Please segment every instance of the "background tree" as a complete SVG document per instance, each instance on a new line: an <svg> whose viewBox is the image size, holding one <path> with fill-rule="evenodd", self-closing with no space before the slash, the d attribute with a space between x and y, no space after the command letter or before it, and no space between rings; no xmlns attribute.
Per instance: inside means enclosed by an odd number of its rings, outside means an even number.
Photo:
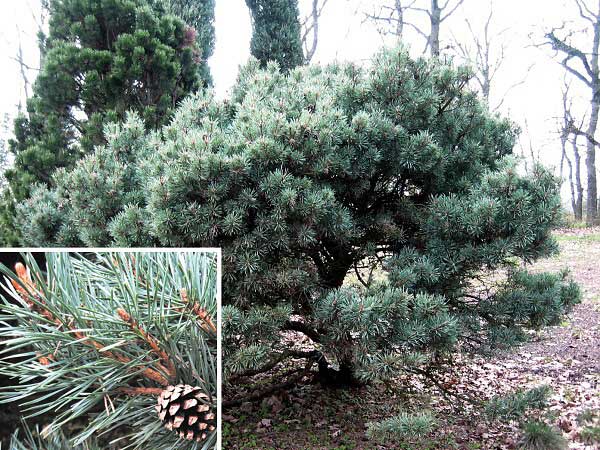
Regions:
<svg viewBox="0 0 600 450"><path fill-rule="evenodd" d="M429 51L430 55L438 58L440 54L440 33L442 24L461 6L464 0L448 0L444 2L437 0L394 0L393 3L389 2L380 7L379 11L366 14L367 19L372 20L380 25L379 31L384 34L394 34L400 41L404 33L405 26L409 26L427 41L423 52ZM407 19L407 13L412 12L422 13L426 15L429 23L429 30L424 30L422 26L418 21Z"/></svg>
<svg viewBox="0 0 600 450"><path fill-rule="evenodd" d="M550 31L546 35L547 41L561 58L560 63L568 73L584 84L589 90L590 113L586 130L573 130L584 136L587 142L585 165L587 174L586 201L586 224L594 225L598 216L598 199L596 173L596 148L597 142L595 138L600 108L600 71L598 59L598 53L600 49L600 3L583 0L573 0L574 6L578 9L580 17L587 24L583 32L591 39L586 49L575 41L574 36L580 34L568 30L564 30L564 26Z"/></svg>
<svg viewBox="0 0 600 450"><path fill-rule="evenodd" d="M46 267L40 269L31 255L25 255L26 265L17 264L15 273L0 265L5 281L0 318L0 375L12 379L11 385L0 389L0 402L25 402L24 412L42 422L44 438L64 444L60 448L86 448L87 443L98 448L113 448L112 440L117 439L119 448L186 449L213 449L216 441L216 329L214 323L216 312L216 254L206 253L99 253L82 256L65 253L48 253ZM164 411L164 407L179 404L173 393L179 392L188 403L176 411ZM24 432L26 440L35 441L36 434Z"/></svg>
<svg viewBox="0 0 600 450"><path fill-rule="evenodd" d="M563 113L559 127L561 150L560 176L563 177L564 169L564 162L566 162L568 167L568 178L570 193L571 205L575 220L578 221L583 221L583 188L581 180L581 158L579 150L578 141L579 134L572 130L582 130L584 119L576 124L572 112L572 100L570 97L570 85L565 82L562 93L562 99ZM572 146L573 160L569 157L568 144Z"/></svg>
<svg viewBox="0 0 600 450"><path fill-rule="evenodd" d="M513 89L525 83L527 76L533 67L533 63L526 68L522 77L511 84L501 93L494 91L494 98L499 100L490 103L493 89L497 87L495 82L498 74L506 62L509 50L509 38L510 28L495 30L493 5L490 1L488 14L481 28L475 27L470 19L464 19L469 33L469 39L459 39L453 36L453 46L460 58L472 67L474 71L474 80L483 97L492 111L497 111L503 105L508 93Z"/></svg>
<svg viewBox="0 0 600 450"><path fill-rule="evenodd" d="M467 348L487 348L515 343L524 338L523 328L553 323L578 299L577 288L562 274L528 274L515 268L515 261L531 261L550 254L557 248L549 233L561 215L558 180L538 165L522 178L510 158L517 132L512 123L491 114L468 86L472 73L437 60L411 59L405 51L396 49L379 54L368 70L349 64L302 68L287 76L271 66L262 71L257 60L244 67L231 98L221 102L204 92L184 102L172 123L159 134L145 134L138 118L109 130L109 145L88 156L77 168L56 178L56 190L40 189L19 209L25 244L221 246L224 252L224 362L229 379L240 381L290 360L294 370L292 379L303 376L316 366L324 383L341 383L390 377L401 371L430 375L429 369L459 341ZM489 291L473 291L472 282L499 268L506 268L507 279L492 277ZM304 333L315 349L289 347L282 332ZM386 273L385 281L375 282L364 274L373 267ZM348 286L349 273L357 277L353 287Z"/></svg>
<svg viewBox="0 0 600 450"><path fill-rule="evenodd" d="M404 37L405 24L419 32L421 31L412 23L406 21L406 14L408 10L415 5L418 0L413 0L409 2L404 2L401 0L394 0L393 4L385 4L381 5L372 12L365 12L365 18L372 21L377 25L379 34L386 36L391 35L395 37L398 42L402 41Z"/></svg>
<svg viewBox="0 0 600 450"><path fill-rule="evenodd" d="M27 103L27 116L21 116L15 122L15 138L10 149L15 155L14 169L7 171L11 192L16 202L26 198L32 185L37 182L50 183L52 172L61 167L69 167L84 154L90 152L93 146L103 142L102 127L105 122L123 119L126 112L133 109L139 112L149 127L156 127L166 123L175 104L199 86L195 41L188 26L176 17L168 15L158 3L141 0L128 1L122 0L82 1L63 0L51 2L49 33L46 41L44 64L34 86L34 93Z"/></svg>
<svg viewBox="0 0 600 450"><path fill-rule="evenodd" d="M301 25L301 40L304 51L304 61L306 64L310 63L317 49L319 34L319 24L320 18L328 0L312 0L310 12L303 18Z"/></svg>
<svg viewBox="0 0 600 450"><path fill-rule="evenodd" d="M198 68L201 80L210 84L211 77L207 60L213 54L215 41L214 16L215 0L164 0L168 11L175 16L181 19L192 28L195 34L198 52L196 57L199 61ZM192 29L187 31L192 34Z"/></svg>
<svg viewBox="0 0 600 450"><path fill-rule="evenodd" d="M297 0L246 0L246 4L250 10L252 19L252 35L250 47L251 54L260 61L263 67L270 61L276 61L281 69L286 71L304 63L304 57L302 47L298 5Z"/></svg>

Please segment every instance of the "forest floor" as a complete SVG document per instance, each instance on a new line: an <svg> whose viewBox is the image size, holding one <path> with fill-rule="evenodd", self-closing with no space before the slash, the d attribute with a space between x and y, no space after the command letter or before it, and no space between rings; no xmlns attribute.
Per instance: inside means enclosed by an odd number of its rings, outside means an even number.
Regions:
<svg viewBox="0 0 600 450"><path fill-rule="evenodd" d="M519 449L522 433L517 422L489 421L481 409L445 396L438 390L412 379L398 379L396 383L345 390L324 390L319 385L303 384L288 392L267 398L260 404L247 403L238 408L225 411L223 423L223 450L244 449L278 450L289 449L342 450L432 449ZM600 228L559 230L555 233L562 250L558 256L537 262L531 269L536 271L557 270L568 267L582 289L583 299L559 326L549 327L533 336L530 342L511 352L496 355L493 359L458 356L453 371L447 375L446 383L462 394L484 399L541 385L549 385L554 391L544 415L545 421L560 431L571 449L600 450ZM417 442L387 442L381 445L368 440L365 433L367 423L392 416L402 410L417 411L429 410L437 417L438 427L430 436Z"/></svg>

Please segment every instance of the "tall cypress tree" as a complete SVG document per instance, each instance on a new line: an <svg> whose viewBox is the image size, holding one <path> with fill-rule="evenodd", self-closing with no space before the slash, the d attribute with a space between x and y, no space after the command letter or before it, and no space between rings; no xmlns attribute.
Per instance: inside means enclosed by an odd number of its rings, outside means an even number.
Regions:
<svg viewBox="0 0 600 450"><path fill-rule="evenodd" d="M258 59L263 67L270 61L276 61L282 70L286 71L303 63L303 54L300 35L300 25L298 17L299 13L297 0L245 0L252 14L253 32L251 42L251 54Z"/></svg>
<svg viewBox="0 0 600 450"><path fill-rule="evenodd" d="M180 19L167 13L162 2L151 0L55 0L50 3L49 33L45 42L45 56L42 69L34 85L34 93L27 103L27 116L21 116L15 122L15 138L10 145L15 157L15 165L6 174L14 200L20 201L27 197L34 183L51 184L51 174L58 168L72 166L83 155L90 152L94 146L104 142L103 128L106 123L123 119L128 110L139 112L147 127L156 128L166 123L174 106L188 94L207 82L208 74L206 60L198 49L196 37L199 33ZM211 47L212 31L199 31L206 34L207 54ZM10 216L11 207L9 198L5 203L4 214ZM206 14L208 28L212 30L212 15ZM199 79L199 73L204 75L206 79Z"/></svg>

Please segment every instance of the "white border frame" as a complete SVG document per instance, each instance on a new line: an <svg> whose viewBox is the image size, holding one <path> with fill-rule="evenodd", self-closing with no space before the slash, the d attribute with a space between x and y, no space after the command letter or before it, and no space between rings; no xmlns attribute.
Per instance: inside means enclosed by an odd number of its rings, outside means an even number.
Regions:
<svg viewBox="0 0 600 450"><path fill-rule="evenodd" d="M120 247L14 247L8 248L4 247L0 247L0 253L31 253L35 252L40 253L95 252L111 252L130 253L134 252L143 253L163 253L176 252L185 253L198 252L215 253L217 256L217 368L217 438L216 449L220 450L222 447L222 315L222 283L222 253L221 248L213 247L190 247L180 248L142 247L138 248Z"/></svg>

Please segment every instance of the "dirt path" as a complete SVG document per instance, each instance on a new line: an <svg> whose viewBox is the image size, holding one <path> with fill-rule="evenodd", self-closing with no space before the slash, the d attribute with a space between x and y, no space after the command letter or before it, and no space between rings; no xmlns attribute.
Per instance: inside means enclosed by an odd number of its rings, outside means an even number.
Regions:
<svg viewBox="0 0 600 450"><path fill-rule="evenodd" d="M556 393L551 400L551 408L556 414L555 425L562 429L571 449L600 449L600 433L598 441L587 445L583 442L581 416L586 413L594 413L597 420L600 415L600 228L593 229L567 230L556 233L562 252L557 257L537 262L532 270L547 271L555 271L567 267L582 289L583 300L559 326L545 328L536 339L520 348L517 353L506 356L498 361L499 366L514 371L514 382L530 386L541 384L549 384Z"/></svg>
<svg viewBox="0 0 600 450"><path fill-rule="evenodd" d="M481 412L468 406L457 409L457 405L433 390L410 379L398 379L395 386L373 386L352 391L324 391L317 386L305 385L283 394L266 399L261 405L246 404L224 418L224 449L260 449L264 450L299 449L336 450L367 449L372 450L395 449L429 450L440 449L518 449L521 432L516 423L491 423L483 418ZM536 263L532 270L553 271L568 267L582 289L583 300L559 326L546 328L529 343L512 352L490 359L468 358L459 364L460 369L451 376L456 389L480 399L520 389L549 384L555 392L550 401L550 424L562 430L570 449L600 449L600 435L597 442L584 443L582 414L595 417L596 426L600 417L600 228L590 230L567 230L556 233L562 251L559 256ZM438 418L440 426L434 436L418 443L389 443L378 445L365 439L366 423L394 415L402 408L431 410Z"/></svg>

